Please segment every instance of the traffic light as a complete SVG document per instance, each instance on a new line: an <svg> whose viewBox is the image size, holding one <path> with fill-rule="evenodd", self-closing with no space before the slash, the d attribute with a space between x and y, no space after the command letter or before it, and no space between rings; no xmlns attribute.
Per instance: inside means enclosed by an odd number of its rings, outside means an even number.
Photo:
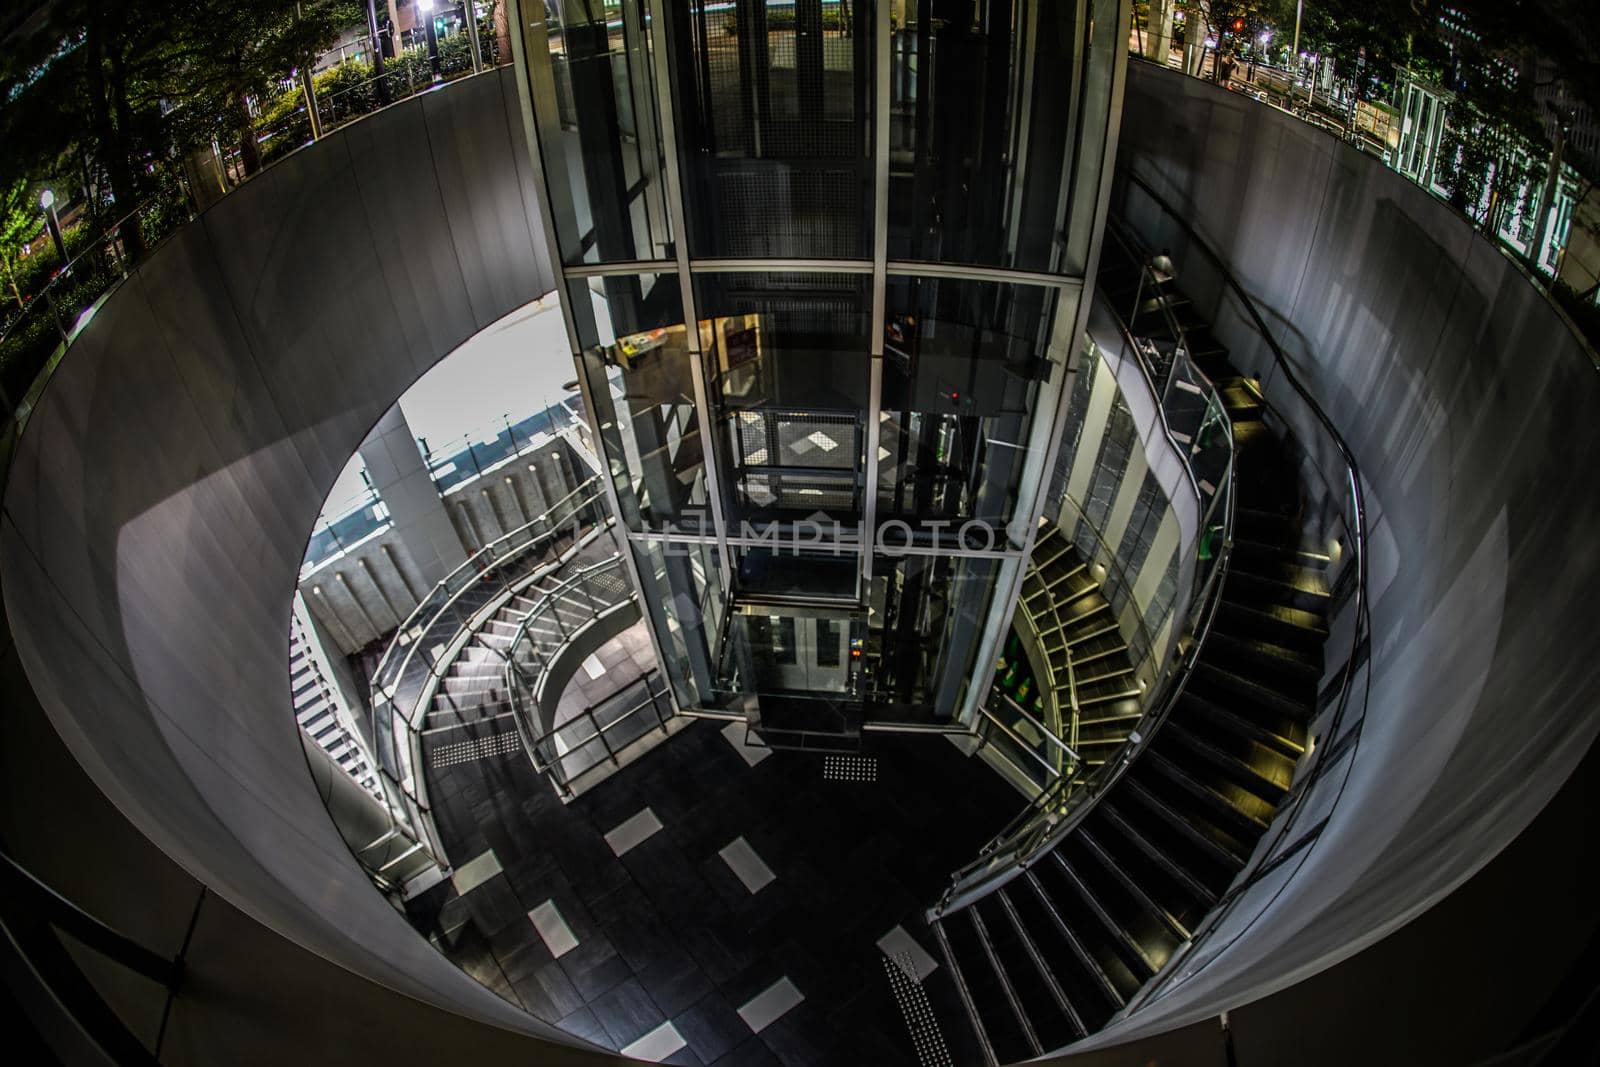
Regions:
<svg viewBox="0 0 1600 1067"><path fill-rule="evenodd" d="M1236 19L1233 23L1232 28L1236 33L1244 30L1244 19Z"/></svg>

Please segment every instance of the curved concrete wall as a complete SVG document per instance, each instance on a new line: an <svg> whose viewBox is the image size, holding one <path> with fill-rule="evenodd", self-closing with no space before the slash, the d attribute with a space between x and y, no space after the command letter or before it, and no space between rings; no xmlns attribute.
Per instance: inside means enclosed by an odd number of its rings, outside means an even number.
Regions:
<svg viewBox="0 0 1600 1067"><path fill-rule="evenodd" d="M1580 760L1600 728L1600 666L1592 610L1595 575L1600 572L1600 497L1593 491L1600 455L1600 380L1592 353L1513 263L1446 206L1380 164L1288 115L1174 72L1131 65L1119 159L1176 206L1227 261L1270 321L1301 377L1352 445L1366 480L1373 635L1370 706L1347 789L1314 851L1255 926L1203 972L1099 1040L1108 1044L1241 1004L1329 966L1403 925L1466 880L1532 820ZM1234 350L1247 371L1265 364L1242 342ZM1184 262L1176 235L1143 234L1173 248L1181 275Z"/></svg>
<svg viewBox="0 0 1600 1067"><path fill-rule="evenodd" d="M6 609L26 671L56 728L101 789L163 851L241 910L318 955L388 987L480 1021L570 1041L506 1004L432 949L373 888L340 840L313 786L292 715L286 654L291 600L305 539L338 472L379 417L423 371L478 330L552 289L512 71L500 70L422 95L343 129L271 168L174 235L107 300L63 360L26 427L9 477L0 542ZM550 1063L568 1058L546 1046Z"/></svg>

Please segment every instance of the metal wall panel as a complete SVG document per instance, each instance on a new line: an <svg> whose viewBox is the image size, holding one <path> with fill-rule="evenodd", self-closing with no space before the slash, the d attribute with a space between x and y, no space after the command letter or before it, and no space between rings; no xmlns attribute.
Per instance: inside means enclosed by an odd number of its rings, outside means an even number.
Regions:
<svg viewBox="0 0 1600 1067"><path fill-rule="evenodd" d="M315 953L384 986L477 1020L571 1044L566 1037L512 1008L434 951L376 891L352 859L313 788L292 714L287 667L288 624L300 552L334 479L378 418L425 368L483 327L554 288L520 158L526 154L509 68L458 82L352 124L263 172L160 247L103 305L60 365L24 432L8 485L0 544L6 606L20 657L54 725L105 794L169 856L253 918Z"/></svg>
<svg viewBox="0 0 1600 1067"><path fill-rule="evenodd" d="M1425 910L1473 874L1527 825L1570 773L1600 730L1600 658L1594 655L1592 588L1600 568L1594 471L1600 467L1600 382L1593 355L1516 265L1445 205L1373 160L1282 113L1199 81L1136 64L1131 68L1120 158L1179 208L1229 263L1261 307L1300 375L1354 448L1367 481L1373 634L1371 703L1348 786L1320 840L1258 921L1207 969L1096 1040L1107 1044L1190 1021L1279 989L1357 952ZM1268 395L1288 387L1268 375Z"/></svg>

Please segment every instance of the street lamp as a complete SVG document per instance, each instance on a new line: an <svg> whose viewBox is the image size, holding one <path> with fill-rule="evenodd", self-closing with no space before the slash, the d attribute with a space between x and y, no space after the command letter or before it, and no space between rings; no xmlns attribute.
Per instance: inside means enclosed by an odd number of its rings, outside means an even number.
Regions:
<svg viewBox="0 0 1600 1067"><path fill-rule="evenodd" d="M418 13L424 18L426 38L428 46L431 72L434 81L440 80L442 73L437 37L437 33L433 16L433 0L417 0Z"/></svg>
<svg viewBox="0 0 1600 1067"><path fill-rule="evenodd" d="M63 239L58 216L55 206L55 198L52 190L45 188L40 195L39 202L46 221L46 225L62 264L63 272L67 268L69 260Z"/></svg>

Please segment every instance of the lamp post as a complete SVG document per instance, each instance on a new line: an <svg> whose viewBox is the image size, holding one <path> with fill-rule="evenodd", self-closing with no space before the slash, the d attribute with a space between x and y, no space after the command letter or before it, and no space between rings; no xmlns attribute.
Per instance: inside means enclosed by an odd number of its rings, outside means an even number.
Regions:
<svg viewBox="0 0 1600 1067"><path fill-rule="evenodd" d="M39 202L44 215L47 227L62 265L64 273L69 261L62 234L53 191L47 188L41 192Z"/></svg>
<svg viewBox="0 0 1600 1067"><path fill-rule="evenodd" d="M1293 102L1294 89L1299 79L1301 68L1299 47L1301 24L1303 9L1303 0L1296 0L1296 13L1293 40L1290 52L1291 61L1295 66L1295 74L1290 86L1291 107Z"/></svg>
<svg viewBox="0 0 1600 1067"><path fill-rule="evenodd" d="M425 23L425 31L429 54L430 66L433 80L438 81L442 77L441 64L438 46L437 35L433 14L433 0L417 0L417 8Z"/></svg>

